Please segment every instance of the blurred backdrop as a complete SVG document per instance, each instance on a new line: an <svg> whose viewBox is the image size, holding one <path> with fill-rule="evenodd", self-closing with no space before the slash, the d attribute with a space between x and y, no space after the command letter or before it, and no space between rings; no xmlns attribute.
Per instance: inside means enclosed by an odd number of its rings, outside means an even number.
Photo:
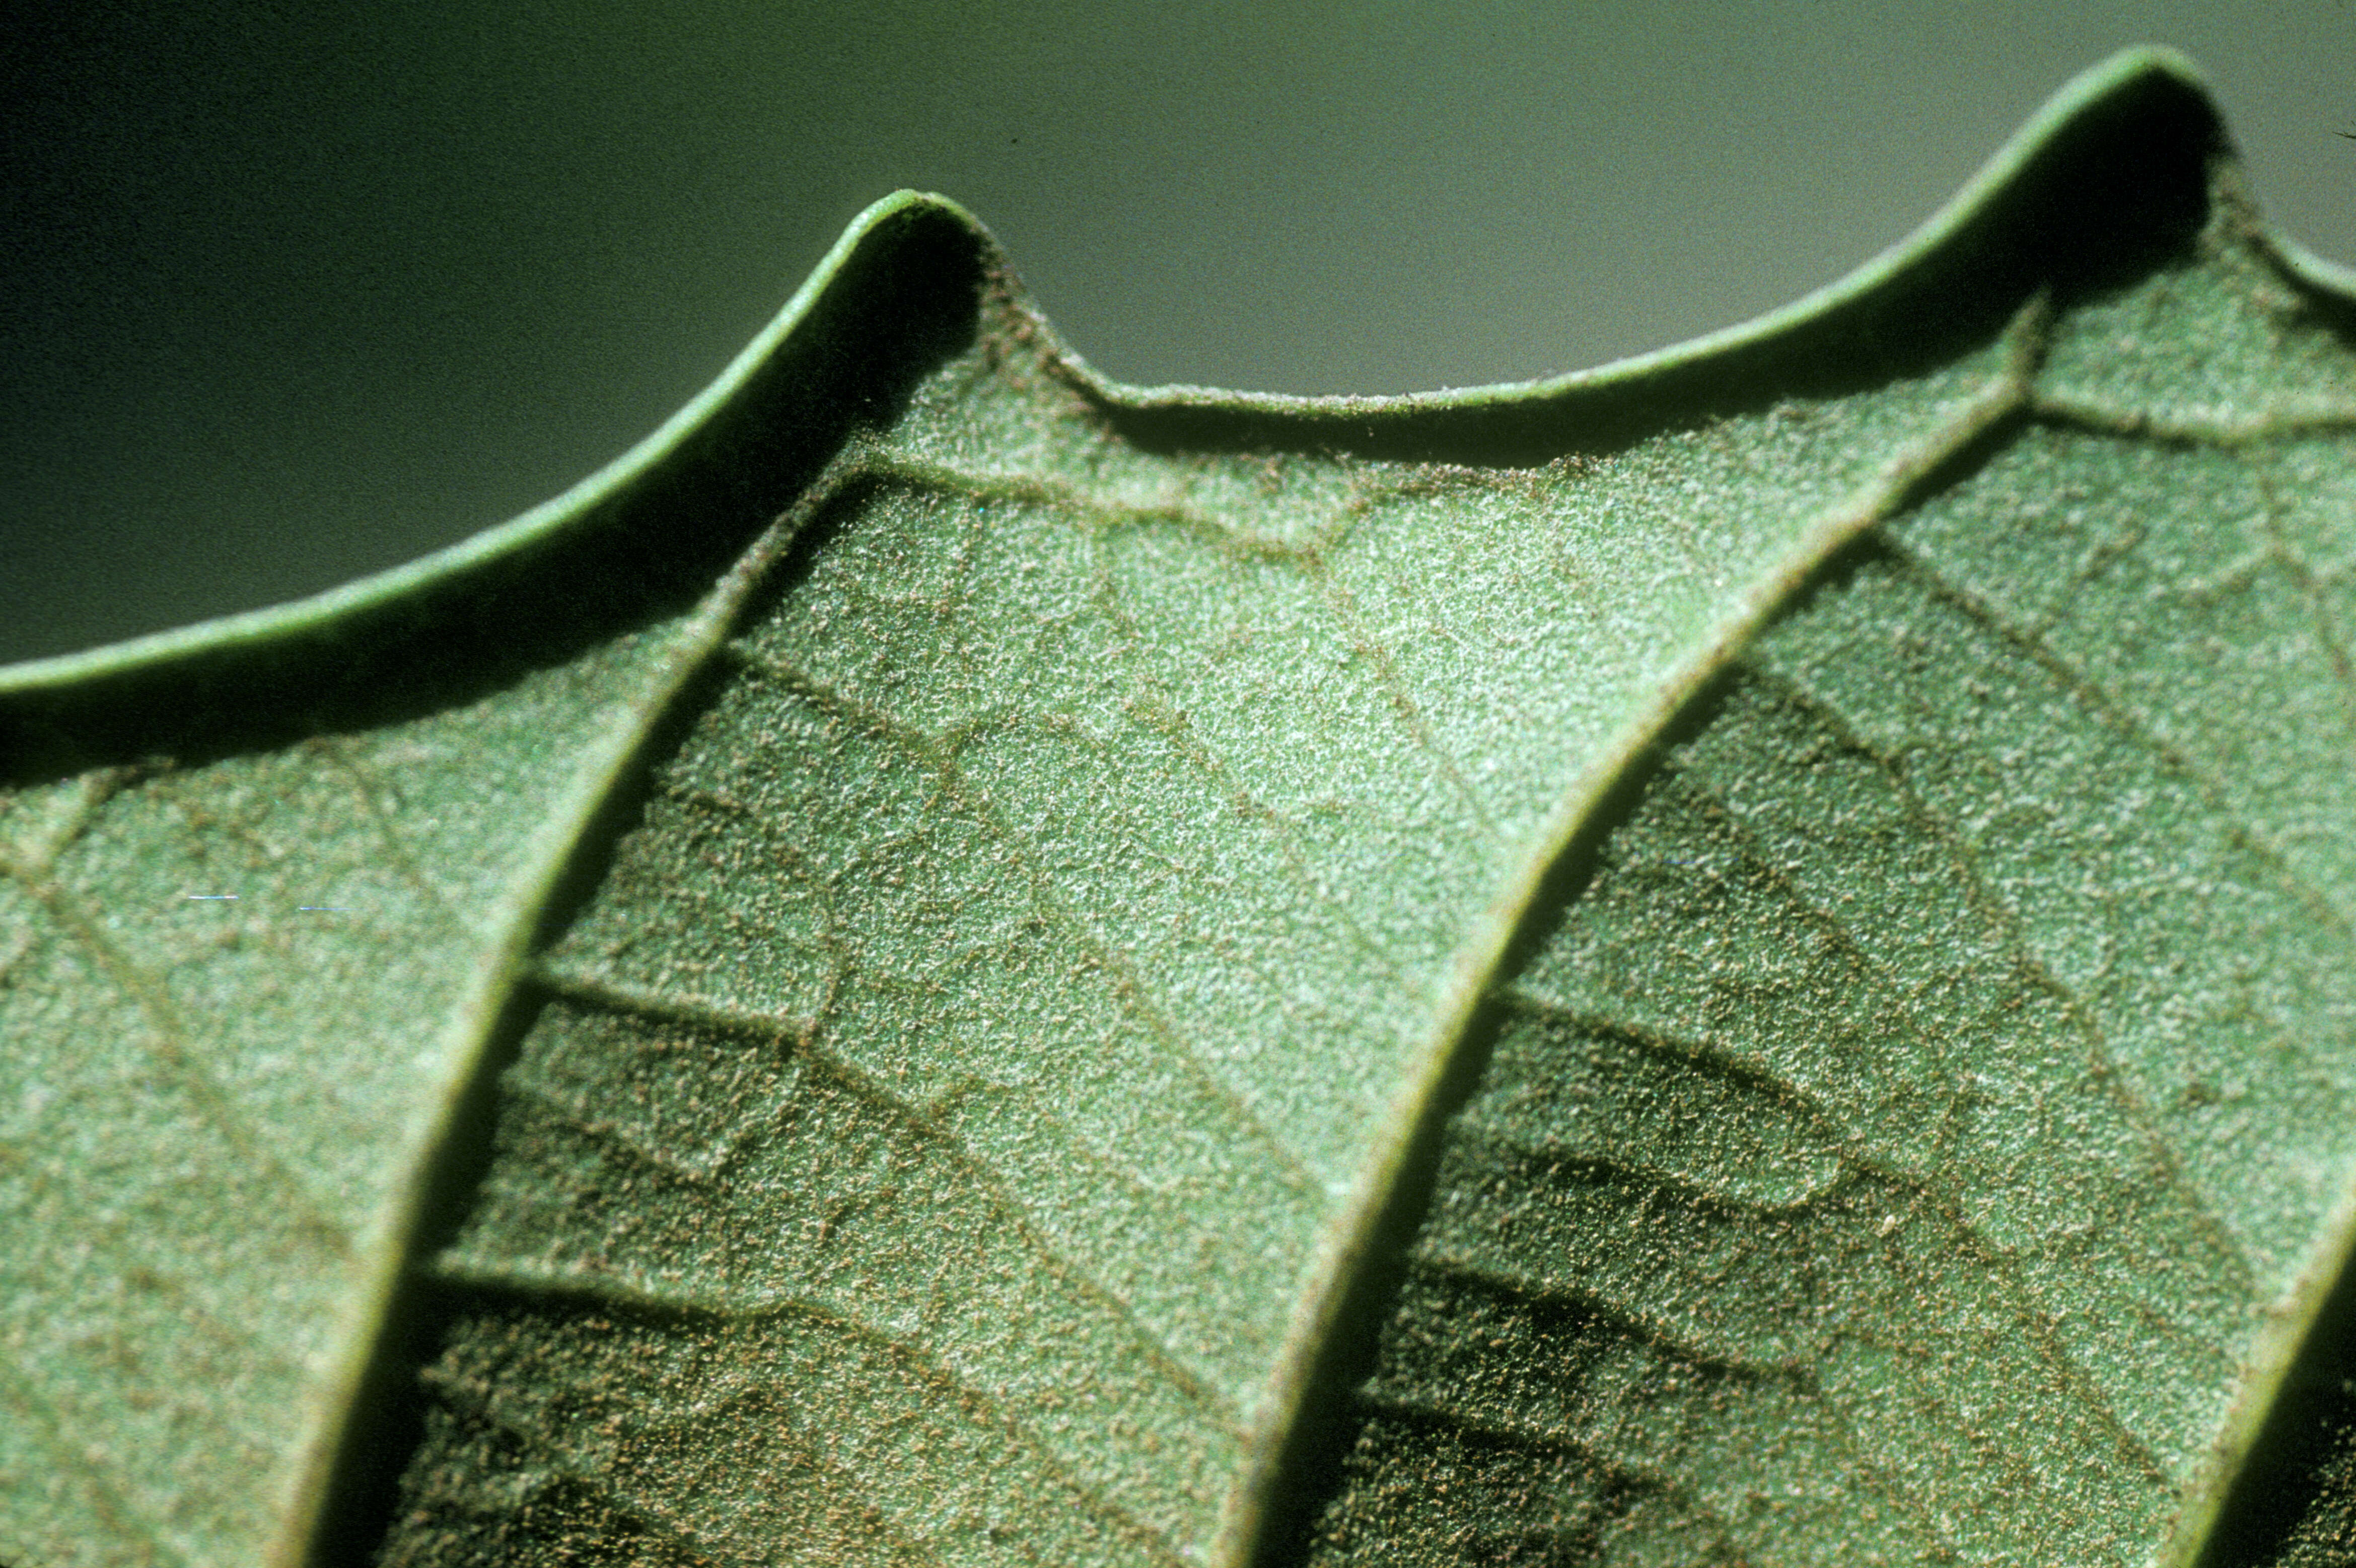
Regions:
<svg viewBox="0 0 2356 1568"><path fill-rule="evenodd" d="M761 4L694 0L412 0L373 5L77 2L12 9L0 86L0 660L58 652L310 593L450 542L555 493L617 454L691 397L759 328L862 205L902 185L953 195L993 228L1069 342L1113 377L1300 392L1387 392L1518 379L1584 367L1737 322L1831 280L1911 231L2072 73L2131 41L2174 43L2207 69L2276 221L2326 256L2356 261L2355 10L2344 0L1808 5L1346 4L1025 0Z"/></svg>

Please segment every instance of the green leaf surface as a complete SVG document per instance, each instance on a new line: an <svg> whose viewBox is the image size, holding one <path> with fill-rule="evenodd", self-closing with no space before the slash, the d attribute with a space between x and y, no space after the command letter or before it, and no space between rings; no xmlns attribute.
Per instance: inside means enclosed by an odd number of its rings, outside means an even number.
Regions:
<svg viewBox="0 0 2356 1568"><path fill-rule="evenodd" d="M2328 1562L2349 1518L2340 1281L2356 1218L2356 292L2263 229L2190 68L2144 51L2082 78L1920 235L1846 282L1757 325L1551 383L1405 399L1299 400L1105 384L1053 337L972 220L935 197L878 203L721 382L612 470L468 545L309 603L0 674L0 1561L17 1568L128 1563L1779 1563Z"/></svg>

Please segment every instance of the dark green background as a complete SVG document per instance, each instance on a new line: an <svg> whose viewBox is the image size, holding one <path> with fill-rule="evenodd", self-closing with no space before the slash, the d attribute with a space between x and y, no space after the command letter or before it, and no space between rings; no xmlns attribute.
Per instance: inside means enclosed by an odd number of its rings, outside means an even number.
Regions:
<svg viewBox="0 0 2356 1568"><path fill-rule="evenodd" d="M861 206L904 184L954 195L994 228L1068 339L1111 375L1295 392L1391 392L1543 375L1659 346L1783 304L1894 242L1951 193L2069 74L2130 41L2173 42L2208 68L2278 222L2325 255L2355 255L2356 89L2356 14L2345 0L2026 5L920 5L522 4L127 5L81 3L16 16L0 89L0 660L60 651L314 591L454 541L563 489L645 434L712 377L775 310Z"/></svg>

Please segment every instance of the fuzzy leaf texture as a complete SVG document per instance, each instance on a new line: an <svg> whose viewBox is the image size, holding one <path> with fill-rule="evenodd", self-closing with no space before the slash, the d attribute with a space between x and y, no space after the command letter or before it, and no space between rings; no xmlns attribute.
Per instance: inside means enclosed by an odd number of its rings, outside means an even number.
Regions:
<svg viewBox="0 0 2356 1568"><path fill-rule="evenodd" d="M880 202L724 378L637 450L548 507L414 565L304 603L0 674L0 1552L8 1568L380 1564L2295 1564L2347 1561L2355 1315L2340 1292L2356 1213L2356 290L2264 228L2191 68L2140 50L2072 83L1944 215L1851 279L1759 323L1637 361L1539 384L1410 398L1301 400L1108 384L1056 341L973 220L929 196Z"/></svg>

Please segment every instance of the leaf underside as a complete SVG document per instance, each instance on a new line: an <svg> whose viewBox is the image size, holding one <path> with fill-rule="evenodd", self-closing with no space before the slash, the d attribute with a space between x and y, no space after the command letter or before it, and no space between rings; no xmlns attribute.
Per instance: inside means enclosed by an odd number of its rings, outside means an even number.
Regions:
<svg viewBox="0 0 2356 1568"><path fill-rule="evenodd" d="M716 394L565 505L335 603L0 676L0 1563L2107 1563L2340 1561L2352 1512L2341 1276L2356 1185L2355 303L2256 222L2208 102L2172 57L2136 54L2077 83L1924 237L1803 310L1655 361L1526 389L1424 399L1299 401L1108 387L1057 343L972 221L933 198L880 204Z"/></svg>

